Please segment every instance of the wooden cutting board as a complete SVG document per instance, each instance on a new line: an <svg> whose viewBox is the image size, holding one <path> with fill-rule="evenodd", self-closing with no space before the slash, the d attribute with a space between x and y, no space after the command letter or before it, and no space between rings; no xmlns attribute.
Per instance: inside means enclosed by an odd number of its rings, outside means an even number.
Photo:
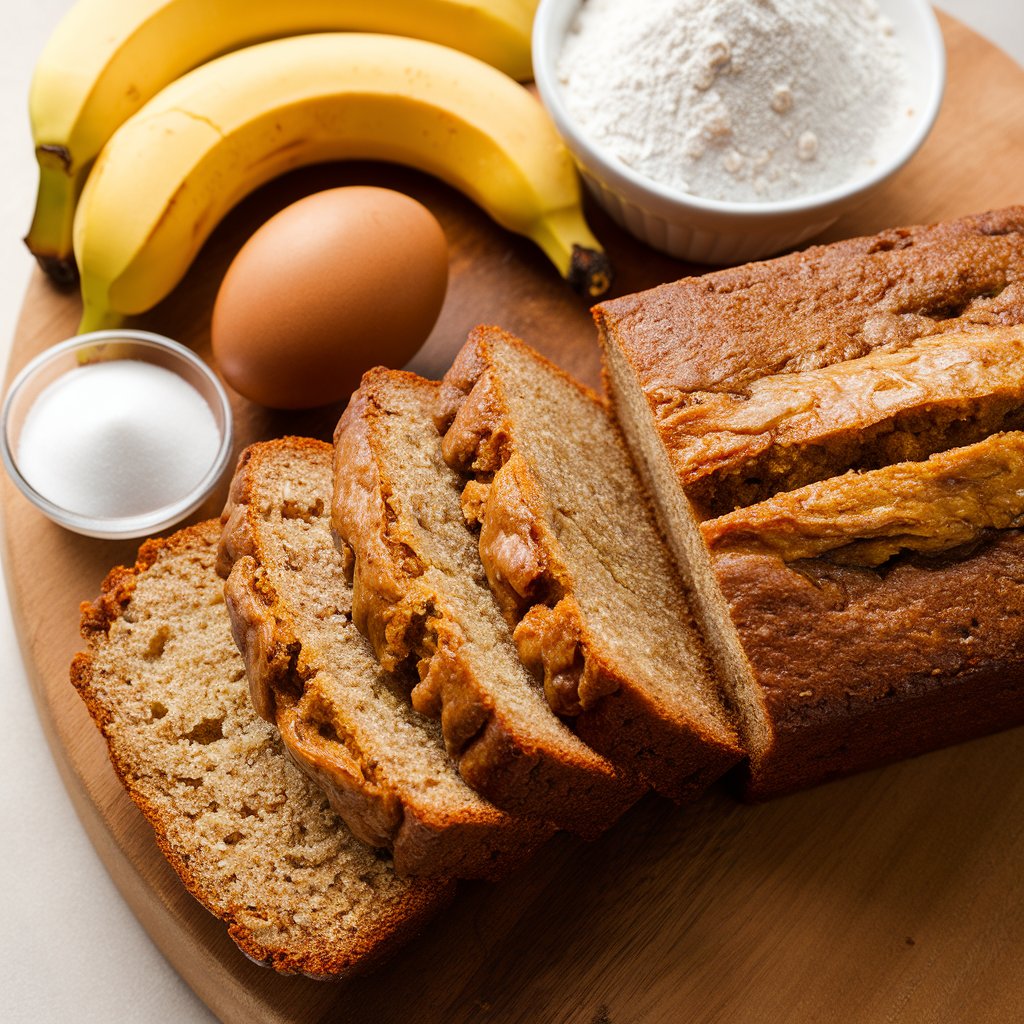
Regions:
<svg viewBox="0 0 1024 1024"><path fill-rule="evenodd" d="M77 647L78 601L94 596L108 567L134 560L135 544L87 540L52 526L3 479L5 565L22 650L55 759L83 822L121 891L163 952L215 1013L228 1022L568 1022L619 1024L695 1021L762 1022L1018 1021L1024 1019L1024 873L1019 866L1024 832L1024 730L1006 733L760 806L741 806L721 786L685 810L648 797L593 845L559 836L529 865L500 885L465 884L455 904L389 964L369 977L334 985L278 976L245 961L218 922L190 898L158 852L148 827L123 792L108 763L104 745L67 681L67 665ZM243 204L216 233L184 284L138 325L182 339L208 356L208 320L218 281L241 241L274 210L314 189L355 182L395 186L425 201L441 218L452 245L451 289L441 320L412 368L430 376L442 374L473 323L494 321L514 331L591 384L598 380L598 354L588 314L529 243L504 234L460 196L424 176L400 169L355 164L310 169L275 183ZM949 90L936 129L922 151L885 190L830 230L829 239L961 215L1024 200L1024 69L964 27L944 17L949 60ZM77 297L57 293L38 274L30 285L8 366L9 377L39 350L75 332ZM592 224L615 258L620 294L693 271L634 244L594 211ZM287 432L329 437L339 409L297 415L269 414L237 401L238 445ZM194 519L218 514L223 490Z"/></svg>

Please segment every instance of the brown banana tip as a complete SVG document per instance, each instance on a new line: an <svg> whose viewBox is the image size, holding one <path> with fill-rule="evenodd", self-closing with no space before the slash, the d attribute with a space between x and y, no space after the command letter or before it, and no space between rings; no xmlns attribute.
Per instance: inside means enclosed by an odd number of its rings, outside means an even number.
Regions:
<svg viewBox="0 0 1024 1024"><path fill-rule="evenodd" d="M595 299L604 295L610 289L613 279L613 273L611 264L606 253L574 244L567 280L571 287L579 294L589 299Z"/></svg>
<svg viewBox="0 0 1024 1024"><path fill-rule="evenodd" d="M78 270L73 257L60 257L39 253L33 253L40 267L51 281L61 289L70 289L78 285L79 278Z"/></svg>

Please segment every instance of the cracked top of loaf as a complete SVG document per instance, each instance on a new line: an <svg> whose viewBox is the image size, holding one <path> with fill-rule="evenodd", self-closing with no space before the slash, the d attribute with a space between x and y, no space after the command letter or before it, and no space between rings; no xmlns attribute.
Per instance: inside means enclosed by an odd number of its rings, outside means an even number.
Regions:
<svg viewBox="0 0 1024 1024"><path fill-rule="evenodd" d="M1017 528L1024 524L1024 431L996 434L975 444L933 455L923 463L903 462L865 473L850 473L775 496L763 502L702 523L704 541L715 556L729 551L777 555L787 562L826 556L835 563L876 567L901 552L936 553L975 542L992 530Z"/></svg>
<svg viewBox="0 0 1024 1024"><path fill-rule="evenodd" d="M1019 401L1018 348L1023 334L1005 330L1024 321L1024 207L1015 207L931 226L900 228L669 284L595 306L595 316L611 355L629 368L686 492L713 516L851 468L871 469L904 459L921 459L939 449L978 440L994 431L1021 425L1003 418Z"/></svg>

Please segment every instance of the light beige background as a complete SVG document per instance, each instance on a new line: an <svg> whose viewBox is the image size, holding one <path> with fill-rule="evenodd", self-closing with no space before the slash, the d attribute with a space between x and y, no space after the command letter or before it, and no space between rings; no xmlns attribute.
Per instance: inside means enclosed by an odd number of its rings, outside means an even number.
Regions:
<svg viewBox="0 0 1024 1024"><path fill-rule="evenodd" d="M214 1019L157 951L125 905L82 831L52 762L34 710L12 628L6 591L0 591L0 790L0 880L3 916L0 926L0 1020L7 1022L45 1022L161 1024L168 1022L207 1022ZM35 171L25 109L30 71L48 33L70 4L69 0L34 0L30 3L7 2L0 53L0 265L0 365L5 362L22 294L33 263L19 241L27 228L34 195ZM996 42L1024 65L1024 4L1016 0L944 0L941 6Z"/></svg>

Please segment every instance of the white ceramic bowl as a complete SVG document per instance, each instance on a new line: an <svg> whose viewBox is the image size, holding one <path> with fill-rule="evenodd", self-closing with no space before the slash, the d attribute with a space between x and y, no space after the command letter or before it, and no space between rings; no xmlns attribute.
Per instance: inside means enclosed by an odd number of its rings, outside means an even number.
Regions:
<svg viewBox="0 0 1024 1024"><path fill-rule="evenodd" d="M614 220L642 241L676 258L707 264L730 264L759 259L797 245L823 231L842 214L862 201L909 160L929 133L940 107L945 81L945 49L938 24L928 0L878 0L881 11L892 23L906 54L912 112L903 144L870 174L839 187L805 197L769 202L730 202L703 198L660 185L640 174L582 135L565 105L556 68L564 39L582 0L540 0L533 28L533 61L536 84L542 100L577 163L587 188Z"/></svg>
<svg viewBox="0 0 1024 1024"><path fill-rule="evenodd" d="M232 413L227 394L213 371L187 347L155 333L129 330L112 330L80 335L49 348L26 365L11 383L0 412L3 463L16 486L44 515L65 528L84 535L108 539L137 538L154 534L183 520L211 494L226 469L232 451ZM27 414L42 391L67 372L92 363L123 359L148 362L176 373L197 391L211 411L220 438L213 460L197 486L168 503L133 515L100 517L58 505L33 487L18 466L19 439Z"/></svg>

